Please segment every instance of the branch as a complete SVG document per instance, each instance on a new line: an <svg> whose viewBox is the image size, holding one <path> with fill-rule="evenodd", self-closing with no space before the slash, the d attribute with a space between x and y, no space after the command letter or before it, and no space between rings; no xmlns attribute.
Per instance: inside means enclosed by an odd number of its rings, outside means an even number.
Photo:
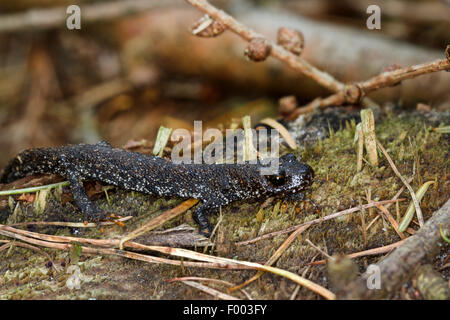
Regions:
<svg viewBox="0 0 450 320"><path fill-rule="evenodd" d="M292 69L278 59L270 58L263 63L251 63L242 58L243 48L249 43L232 32L223 32L217 40L194 37L186 29L196 30L192 25L192 21L198 20L200 11L191 5L186 5L166 10L153 10L145 13L145 18L137 21L133 17L119 21L104 31L108 33L102 35L116 40L124 48L133 47L131 39L139 38L140 50L131 49L132 57L150 56L163 62L158 67L172 72L212 79L221 83L229 83L236 88L250 85L256 90L279 95L287 92L311 101L317 97L323 98L332 93L322 87L315 81ZM365 80L380 73L384 67L394 64L409 66L441 58L442 51L427 49L403 42L395 42L385 37L378 36L374 33L312 20L283 11L274 12L263 8L255 8L251 10L240 10L233 14L229 12L235 19L256 30L275 42L283 26L302 32L306 41L305 46L301 52L301 58L318 68L336 76L343 83ZM450 93L447 85L450 80L450 73L441 72L430 74L404 82L401 86L375 91L369 96L379 102L385 102L400 99L406 104L430 101L437 105L449 101ZM346 46L350 38L353 46ZM214 21L211 25L217 25L218 21ZM189 51L189 59L185 58Z"/></svg>
<svg viewBox="0 0 450 320"><path fill-rule="evenodd" d="M66 7L54 7L56 8L36 9L30 10L24 13L20 13L0 15L0 32L13 32L31 30L43 30L65 26L65 22L68 16L66 12ZM151 1L145 0L125 0L103 3L99 3L88 5L80 5L82 17L82 23L90 23L100 21L109 20L125 16L160 7L165 7L177 3L177 0L155 0Z"/></svg>
<svg viewBox="0 0 450 320"><path fill-rule="evenodd" d="M297 109L287 117L290 119L295 119L301 114L312 112L317 108L323 108L334 105L336 106L346 104L346 103L355 104L359 102L363 98L370 93L381 88L389 87L398 85L401 81L414 78L421 75L444 70L450 70L450 61L449 54L450 46L447 46L446 52L447 58L399 69L384 72L367 80L348 85L342 90L324 99L316 99L307 105Z"/></svg>
<svg viewBox="0 0 450 320"><path fill-rule="evenodd" d="M298 71L314 80L324 87L334 92L340 91L344 88L344 84L339 81L329 74L316 68L302 58L297 56L289 51L267 39L262 35L241 23L223 11L218 9L205 0L185 0L189 3L204 12L217 21L219 21L225 25L230 30L249 42L254 39L264 39L267 44L271 46L271 55L290 66L294 70Z"/></svg>

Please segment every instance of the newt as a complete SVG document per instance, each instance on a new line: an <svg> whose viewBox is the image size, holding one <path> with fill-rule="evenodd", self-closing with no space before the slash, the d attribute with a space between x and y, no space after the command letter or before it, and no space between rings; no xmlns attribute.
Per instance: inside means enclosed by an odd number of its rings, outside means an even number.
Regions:
<svg viewBox="0 0 450 320"><path fill-rule="evenodd" d="M314 178L314 171L310 166L297 160L293 154L287 154L279 158L279 169L277 175L261 175L261 161L225 164L199 164L175 163L167 159L112 147L109 143L103 141L96 144L88 144L70 145L52 148L37 148L26 150L17 155L5 168L0 178L0 183L7 183L32 174L42 173L59 175L68 180L75 203L84 215L86 221L98 221L107 217L106 213L93 204L84 190L83 181L93 180L126 189L157 196L186 198L195 198L201 201L193 213L193 219L199 226L199 232L207 236L211 234L213 227L207 216L218 211L219 207L240 200L257 200L273 197L303 200L305 195Z"/></svg>

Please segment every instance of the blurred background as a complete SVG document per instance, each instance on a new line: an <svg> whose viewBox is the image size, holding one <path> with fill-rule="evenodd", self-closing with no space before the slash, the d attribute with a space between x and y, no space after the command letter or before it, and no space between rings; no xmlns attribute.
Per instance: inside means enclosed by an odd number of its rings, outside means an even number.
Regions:
<svg viewBox="0 0 450 320"><path fill-rule="evenodd" d="M182 0L126 0L122 1L66 0L1 0L0 5L0 151L0 168L15 154L24 148L85 142L94 143L104 138L117 147L135 141L153 141L160 126L192 129L194 120L205 120L205 127L224 127L245 115L251 115L254 123L263 117L280 117L278 100L285 95L295 95L300 105L320 96L326 96L329 92L272 58L258 63L247 60L243 54L247 42L228 31L216 38L200 38L192 35L190 28L203 14ZM302 31L305 37L305 48L302 55L306 60L344 82L363 80L395 66L403 67L444 57L444 49L450 42L450 2L446 0L394 0L386 1L364 0L355 1L309 0L219 0L211 2L270 39L275 40L277 29L282 26L292 27ZM388 102L399 104L403 108L415 109L419 102L437 110L448 110L450 98L450 73L440 72L404 82L401 86L377 91L370 97L382 105ZM68 30L66 26L66 7L75 4L81 7L81 30ZM368 30L366 9L372 3L381 7L381 30Z"/></svg>

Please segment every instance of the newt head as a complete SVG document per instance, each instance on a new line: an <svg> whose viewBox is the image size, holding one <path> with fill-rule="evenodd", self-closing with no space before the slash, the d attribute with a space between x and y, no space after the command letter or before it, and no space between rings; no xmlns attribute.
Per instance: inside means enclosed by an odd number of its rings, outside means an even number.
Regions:
<svg viewBox="0 0 450 320"><path fill-rule="evenodd" d="M265 176L270 185L273 187L273 193L276 195L286 196L300 193L306 189L312 184L315 174L313 169L308 165L299 161L293 154L287 154L280 157L278 174L270 175Z"/></svg>

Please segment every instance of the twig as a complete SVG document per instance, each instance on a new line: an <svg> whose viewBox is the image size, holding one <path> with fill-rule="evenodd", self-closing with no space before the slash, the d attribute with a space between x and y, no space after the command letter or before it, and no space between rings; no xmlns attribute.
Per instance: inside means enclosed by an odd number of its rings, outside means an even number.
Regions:
<svg viewBox="0 0 450 320"><path fill-rule="evenodd" d="M295 299L297 295L299 290L300 290L300 286L298 284L290 297L290 300L295 300ZM307 272L312 268L310 267L312 266L308 265L302 274L303 277L306 277ZM311 264L316 259L319 254L318 252L311 260Z"/></svg>
<svg viewBox="0 0 450 320"><path fill-rule="evenodd" d="M260 120L260 123L265 124L277 130L284 139L287 144L291 149L296 150L297 148L296 143L292 136L286 128L286 127L277 121L271 118L267 118Z"/></svg>
<svg viewBox="0 0 450 320"><path fill-rule="evenodd" d="M207 253L206 252L209 247L210 249L211 254L214 250L214 247L216 242L212 240L216 240L215 235L216 233L223 220L222 209L222 207L219 207L219 218L211 233L211 236L208 238L207 243L204 248L203 253Z"/></svg>
<svg viewBox="0 0 450 320"><path fill-rule="evenodd" d="M182 281L187 280L206 281L210 282L217 283L228 286L228 287L232 287L235 285L234 284L227 281L218 279L201 277L187 276L189 277L182 277L178 278L168 279L167 282ZM241 289L240 291L249 299L247 300L253 300L251 297L245 290Z"/></svg>
<svg viewBox="0 0 450 320"><path fill-rule="evenodd" d="M370 203L362 206L355 207L348 209L310 221L294 226L288 228L284 230L269 233L253 239L239 242L236 243L236 245L246 245L262 240L273 237L279 235L292 232L299 228L309 225L317 224L322 222L352 213L361 210L362 208L366 209L381 204L385 204L392 203L398 201L402 201L405 199L399 199L397 200L386 200L375 202Z"/></svg>
<svg viewBox="0 0 450 320"><path fill-rule="evenodd" d="M303 286L327 299L331 300L335 300L335 294L323 287L317 284L294 273L284 270L251 262L211 256L184 249L164 247L151 246L151 250L157 251L163 253L186 258L198 260L206 262L216 262L229 264L246 266L256 270L270 272L289 279Z"/></svg>
<svg viewBox="0 0 450 320"><path fill-rule="evenodd" d="M406 239L398 241L392 244L377 248L362 251L346 255L348 257L352 259L364 256L375 255L383 254L384 253L389 252L403 244L406 240ZM307 265L316 265L325 264L327 260L320 260L318 261L312 262Z"/></svg>
<svg viewBox="0 0 450 320"><path fill-rule="evenodd" d="M380 218L380 215L378 215L367 225L366 230L367 232L373 224Z"/></svg>
<svg viewBox="0 0 450 320"><path fill-rule="evenodd" d="M405 235L401 232L400 232L398 227L398 223L393 217L389 211L382 205L377 205L377 208L384 214L386 218L390 223L394 229L396 233L400 236L401 239L405 239Z"/></svg>
<svg viewBox="0 0 450 320"><path fill-rule="evenodd" d="M365 81L359 82L346 86L342 89L334 94L322 99L317 99L306 105L295 110L289 117L289 119L295 119L301 114L312 112L317 108L323 108L334 105L339 106L347 103L354 104L358 103L362 99L370 93L381 88L383 88L398 85L402 80L411 79L424 74L446 70L450 70L450 60L448 59L441 59L426 63L416 65L391 71L384 72Z"/></svg>
<svg viewBox="0 0 450 320"><path fill-rule="evenodd" d="M333 257L329 255L323 250L317 246L312 242L308 239L306 239L305 242L306 242L312 247L319 252L324 256L328 258L329 259L333 259Z"/></svg>
<svg viewBox="0 0 450 320"><path fill-rule="evenodd" d="M436 254L441 250L443 241L439 230L441 225L446 231L450 230L450 199L439 209L432 216L416 234L410 237L391 254L376 265L379 269L378 273L380 276L379 282L382 288L375 290L369 289L367 285L368 278L372 272L364 274L359 278L345 287L340 298L347 299L381 299L393 293L408 280L414 273L417 267L425 261L433 259Z"/></svg>
<svg viewBox="0 0 450 320"><path fill-rule="evenodd" d="M367 234L365 218L365 213L366 213L365 209L362 209L360 212L361 223L363 238L364 243L364 247L366 247L367 243ZM366 189L367 198L367 202L369 203L373 201L371 199L370 190L368 193ZM362 202L360 196L359 199L359 205L362 206ZM370 210L369 212L369 217L370 215Z"/></svg>
<svg viewBox="0 0 450 320"><path fill-rule="evenodd" d="M405 188L404 184L400 189L394 196L392 199L393 200L395 200L401 195ZM370 229L370 228L376 221L380 216L381 215L377 215L368 225L366 228L366 231ZM393 204L391 203L390 203L383 207L386 209L387 209ZM413 179L413 177L411 177L407 179L407 182L410 183ZM395 203L398 204L398 202Z"/></svg>
<svg viewBox="0 0 450 320"><path fill-rule="evenodd" d="M68 16L66 12L67 7L59 7L55 8L35 9L23 13L5 14L0 16L0 32L14 32L30 30L44 30L57 27L65 27ZM82 23L91 23L101 21L109 20L125 16L160 7L163 7L177 3L177 1L171 0L155 0L151 1L145 0L124 0L104 3L98 3L86 5L80 5L82 14Z"/></svg>
<svg viewBox="0 0 450 320"><path fill-rule="evenodd" d="M361 120L361 126L365 148L367 153L369 162L372 166L377 167L378 165L378 155L376 145L375 123L374 118L373 111L369 108L365 109L360 111Z"/></svg>
<svg viewBox="0 0 450 320"><path fill-rule="evenodd" d="M296 238L299 234L306 230L309 226L305 226L295 230L283 243L276 251L268 260L265 264L266 266L270 266L274 264L281 256L287 249L290 245ZM240 289L261 277L264 273L263 271L258 271L253 277L241 284L229 289L229 292L236 291L234 290Z"/></svg>
<svg viewBox="0 0 450 320"><path fill-rule="evenodd" d="M394 172L401 180L406 187L407 187L410 192L412 200L416 209L416 211L419 222L420 227L424 226L424 222L422 212L418 201L414 191L408 182L400 173L387 152L378 140L377 144L385 156Z"/></svg>
<svg viewBox="0 0 450 320"><path fill-rule="evenodd" d="M214 297L224 300L240 300L240 299L221 292L217 290L204 285L193 281L183 280L182 281L183 283L213 296Z"/></svg>
<svg viewBox="0 0 450 320"><path fill-rule="evenodd" d="M450 263L448 263L444 265L438 269L437 270L437 271L441 271L445 269L450 267Z"/></svg>
<svg viewBox="0 0 450 320"><path fill-rule="evenodd" d="M411 79L421 75L450 69L450 61L447 57L447 59L439 59L434 61L416 65L391 71L384 72L363 82L358 83L358 85L364 93L365 95L372 91L382 88L396 85L400 82L407 79Z"/></svg>
<svg viewBox="0 0 450 320"><path fill-rule="evenodd" d="M271 46L271 55L290 66L294 70L298 71L314 80L324 87L334 92L340 91L344 88L344 84L335 79L334 77L327 73L316 68L302 58L295 55L289 51L265 38L264 36L256 32L238 21L223 11L218 9L205 0L185 0L189 3L207 14L214 19L223 23L226 27L246 40L249 41L256 38L265 39L266 43Z"/></svg>

